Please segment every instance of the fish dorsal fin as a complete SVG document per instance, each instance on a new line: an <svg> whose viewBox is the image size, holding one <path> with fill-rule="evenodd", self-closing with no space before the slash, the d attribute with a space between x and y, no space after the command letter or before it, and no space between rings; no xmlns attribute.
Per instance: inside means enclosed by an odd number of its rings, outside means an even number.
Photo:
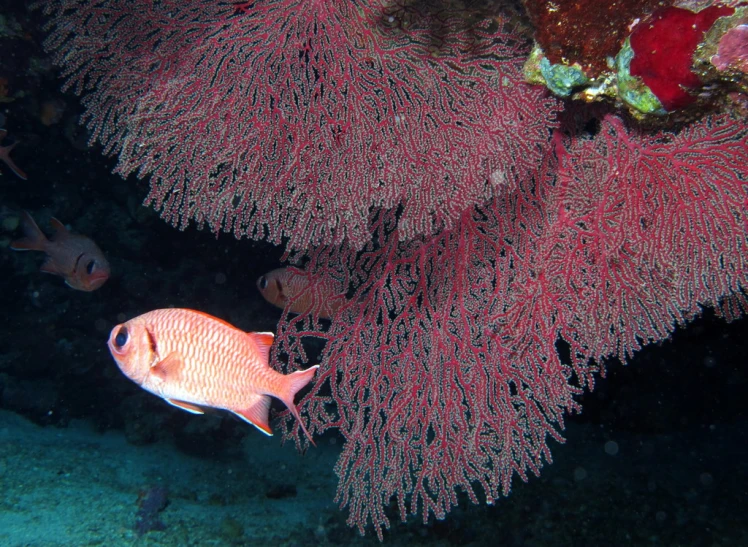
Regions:
<svg viewBox="0 0 748 547"><path fill-rule="evenodd" d="M262 364L267 364L269 360L270 349L274 340L274 334L271 332L251 332L247 334L254 342L262 359Z"/></svg>
<svg viewBox="0 0 748 547"><path fill-rule="evenodd" d="M168 403L174 406L182 409L193 414L204 414L204 410L200 407L191 403L183 401L173 399L165 398Z"/></svg>
<svg viewBox="0 0 748 547"><path fill-rule="evenodd" d="M168 380L172 381L176 381L180 376L184 365L184 361L181 353L175 351L171 353L165 358L155 364L151 368L151 373L164 381Z"/></svg>
<svg viewBox="0 0 748 547"><path fill-rule="evenodd" d="M63 223L54 217L51 217L50 224L54 231L53 238L58 239L67 236L69 233L69 231Z"/></svg>
<svg viewBox="0 0 748 547"><path fill-rule="evenodd" d="M250 394L247 408L233 411L237 416L253 425L268 436L272 436L273 434L268 422L269 412L271 400L269 396L258 394Z"/></svg>

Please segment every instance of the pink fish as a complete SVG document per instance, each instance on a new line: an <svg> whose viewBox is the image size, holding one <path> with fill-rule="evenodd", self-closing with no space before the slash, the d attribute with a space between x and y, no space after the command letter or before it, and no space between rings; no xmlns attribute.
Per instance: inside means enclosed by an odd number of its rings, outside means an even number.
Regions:
<svg viewBox="0 0 748 547"><path fill-rule="evenodd" d="M10 157L10 152L14 149L18 142L15 142L8 146L0 146L0 161L4 162L20 179L26 180L27 177L23 170L18 167ZM7 130L3 129L0 129L0 143L7 136Z"/></svg>
<svg viewBox="0 0 748 547"><path fill-rule="evenodd" d="M270 303L282 309L289 305L289 312L299 314L310 313L324 319L331 319L337 311L346 301L346 297L344 289L339 282L329 278L322 282L314 279L309 272L293 267L285 267L270 271L257 280L256 285L263 297Z"/></svg>
<svg viewBox="0 0 748 547"><path fill-rule="evenodd" d="M159 309L144 314L114 327L109 337L108 346L115 361L125 375L144 389L162 398L171 404L192 413L202 414L207 407L229 410L267 435L273 435L268 422L271 397L279 398L297 419L307 437L314 444L302 422L294 402L295 394L310 382L318 366L284 375L271 368L268 363L270 348L274 339L273 333L242 331L222 320L201 312L187 309Z"/></svg>
<svg viewBox="0 0 748 547"><path fill-rule="evenodd" d="M101 250L91 239L85 236L71 233L59 220L52 218L50 222L56 233L49 239L45 236L31 216L25 210L21 215L21 224L25 237L12 242L10 247L15 250L31 250L45 252L47 257L40 270L44 272L62 276L68 286L76 290L89 291L95 290L102 286L110 276L110 267Z"/></svg>

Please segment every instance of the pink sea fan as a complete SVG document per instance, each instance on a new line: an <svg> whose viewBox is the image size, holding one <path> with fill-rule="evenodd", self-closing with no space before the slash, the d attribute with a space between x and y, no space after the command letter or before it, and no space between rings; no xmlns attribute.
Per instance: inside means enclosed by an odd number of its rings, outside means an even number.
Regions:
<svg viewBox="0 0 748 547"><path fill-rule="evenodd" d="M280 322L273 356L275 366L307 360L300 340L309 334L328 340L318 382L301 403L310 432L338 429L346 440L336 470L340 478L337 501L350 509L349 522L363 531L370 521L380 536L389 523L384 508L395 498L403 519L409 513L445 517L463 489L475 503L508 494L515 476L525 479L550 459L548 437L560 440L565 413L579 408L574 396L592 383L601 358L627 355L649 342L666 338L675 326L712 304L731 318L746 309L742 291L748 282L748 179L748 127L726 115L708 117L680 131L642 134L609 115L594 138L549 133L556 102L518 82L525 44L517 27L498 11L467 19L445 5L432 3L280 0L240 4L206 1L51 0L44 7L52 17L49 45L74 90L83 93L89 124L110 153L119 153L118 172L153 173L150 200L172 222L184 226L191 218L214 229L287 243L290 249L341 242L308 251L309 279L334 279L353 294L326 331L305 314ZM569 355L559 356L558 344L566 344Z"/></svg>
<svg viewBox="0 0 748 547"><path fill-rule="evenodd" d="M329 332L314 332L307 317L288 318L279 325L276 352L299 355L298 336L314 334L328 339L315 390L302 401L311 433L337 428L346 439L336 470L339 476L338 501L350 510L349 523L363 531L370 521L380 535L389 522L384 510L394 497L403 519L410 513L441 518L457 503L457 490L465 491L475 503L508 494L515 475L524 480L550 460L548 438L560 440L564 414L580 408L573 397L592 384L599 363L608 356L625 357L647 343L668 338L676 325L694 317L704 305L713 305L731 317L745 309L743 290L748 285L747 126L725 115L709 117L676 133L641 134L608 115L596 137L554 137L555 151L512 191L462 215L455 228L420 241L398 242L395 213L379 214L373 227L377 240L360 252L323 248L312 255L308 268L320 276L353 272L347 280L357 293L335 318ZM569 354L562 358L557 349L562 340Z"/></svg>
<svg viewBox="0 0 748 547"><path fill-rule="evenodd" d="M557 104L542 91L522 84L520 70L527 44L518 26L491 2L482 2L480 11L454 7L448 0L429 4L399 1L291 0L233 3L210 0L165 0L157 3L141 0L55 0L43 3L51 33L46 45L67 80L65 86L83 95L84 119L108 153L118 155L117 173L151 175L151 191L146 201L160 210L165 219L184 228L190 220L243 237L264 238L299 250L315 244L348 241L358 248L370 238L367 221L370 208L402 206L401 236L431 233L452 225L462 212L502 191L504 182L527 176L540 157Z"/></svg>

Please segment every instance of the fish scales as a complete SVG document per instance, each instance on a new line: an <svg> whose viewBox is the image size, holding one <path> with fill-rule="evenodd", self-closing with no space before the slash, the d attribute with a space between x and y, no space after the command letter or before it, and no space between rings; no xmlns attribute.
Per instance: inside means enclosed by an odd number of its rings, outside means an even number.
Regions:
<svg viewBox="0 0 748 547"><path fill-rule="evenodd" d="M295 394L311 380L318 366L286 375L277 372L267 364L273 337L272 333L246 333L219 319L194 310L174 308L151 311L115 327L111 332L108 344L111 353L123 373L143 388L174 405L194 413L202 413L201 407L212 407L230 410L268 435L272 433L268 424L269 396L279 398L295 416L306 435L311 438L301 422L294 400Z"/></svg>
<svg viewBox="0 0 748 547"><path fill-rule="evenodd" d="M211 406L223 406L241 403L250 387L251 369L257 366L256 360L245 358L251 351L247 334L237 329L228 328L222 323L199 316L184 316L175 312L170 312L164 326L174 334L168 337L168 344L159 352L168 354L174 351L186 351L185 368L187 389L201 396L202 402ZM253 391L269 387L259 380L268 380L262 373L256 375ZM245 366L230 366L244 359ZM207 377L211 380L205 383L198 380Z"/></svg>

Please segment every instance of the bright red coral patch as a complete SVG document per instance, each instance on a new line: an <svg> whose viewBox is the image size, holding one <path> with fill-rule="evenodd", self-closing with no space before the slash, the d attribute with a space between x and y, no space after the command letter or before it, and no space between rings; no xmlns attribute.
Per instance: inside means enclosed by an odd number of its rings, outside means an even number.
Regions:
<svg viewBox="0 0 748 547"><path fill-rule="evenodd" d="M637 26L630 37L630 43L635 55L631 62L630 71L632 75L641 77L645 83L668 111L676 110L692 104L696 98L693 92L701 86L701 81L692 70L692 60L694 53L704 34L714 23L720 17L732 15L735 9L725 6L713 6L696 13L686 9L671 7L656 11L646 20Z"/></svg>
<svg viewBox="0 0 748 547"><path fill-rule="evenodd" d="M553 64L579 63L588 76L596 75L608 70L606 58L616 56L629 32L631 23L637 18L642 18L661 5L661 0L628 0L624 2L611 2L596 0L576 0L572 2L561 2L550 0L523 0L523 4L535 29L534 36L547 59Z"/></svg>

